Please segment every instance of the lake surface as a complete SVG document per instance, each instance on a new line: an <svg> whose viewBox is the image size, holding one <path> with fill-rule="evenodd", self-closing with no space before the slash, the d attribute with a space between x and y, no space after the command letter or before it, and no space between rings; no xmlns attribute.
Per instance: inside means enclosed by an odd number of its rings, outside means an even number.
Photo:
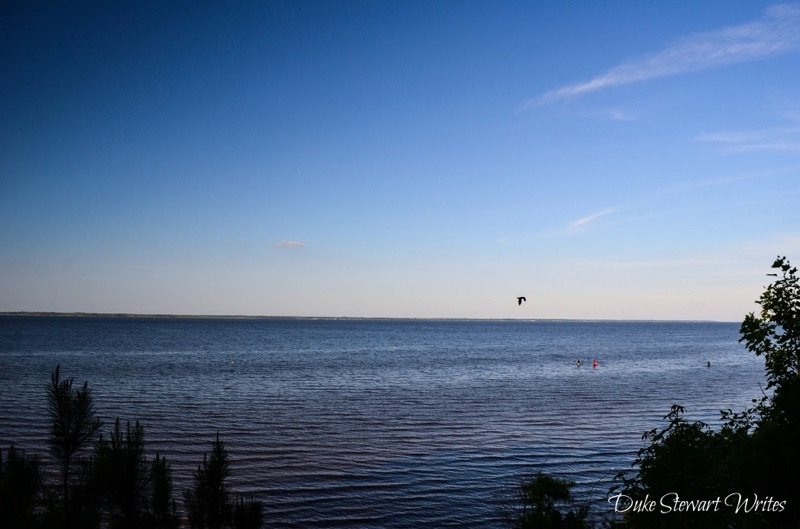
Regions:
<svg viewBox="0 0 800 529"><path fill-rule="evenodd" d="M0 446L10 444L47 457L46 389L52 369L60 363L62 377L89 382L106 433L117 416L144 423L148 448L171 461L177 499L219 430L232 458L231 488L264 501L267 527L502 528L497 509L523 475L544 471L576 481L578 495L595 504L595 514L607 514L606 494L616 471L629 469L645 431L657 426L674 402L687 406L687 417L717 425L720 408L744 409L764 384L763 363L738 344L738 323L721 323L268 319L185 319L0 317ZM601 363L592 369L593 356Z"/></svg>

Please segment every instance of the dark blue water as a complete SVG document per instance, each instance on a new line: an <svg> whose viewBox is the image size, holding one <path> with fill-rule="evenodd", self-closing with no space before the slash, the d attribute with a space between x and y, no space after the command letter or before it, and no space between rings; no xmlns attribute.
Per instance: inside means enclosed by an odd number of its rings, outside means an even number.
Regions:
<svg viewBox="0 0 800 529"><path fill-rule="evenodd" d="M149 450L162 452L172 464L178 498L218 430L232 454L232 488L264 500L268 527L448 527L501 528L497 508L522 476L542 470L574 480L579 493L604 513L608 487L615 472L628 469L641 445L641 433L656 426L674 402L688 407L688 417L717 424L720 408L742 409L760 393L764 364L738 344L738 324L705 323L257 319L0 318L0 442L46 455L46 388L51 370L60 363L63 376L89 382L106 431L115 417L144 422ZM590 360L596 356L601 364L593 370Z"/></svg>

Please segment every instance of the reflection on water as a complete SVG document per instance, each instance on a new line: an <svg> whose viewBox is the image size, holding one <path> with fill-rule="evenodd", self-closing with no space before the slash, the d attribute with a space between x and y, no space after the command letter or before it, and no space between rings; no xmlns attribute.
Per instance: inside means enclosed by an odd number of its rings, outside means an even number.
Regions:
<svg viewBox="0 0 800 529"><path fill-rule="evenodd" d="M543 470L570 478L603 509L611 476L630 467L644 431L655 427L673 402L686 405L689 417L715 424L721 408L741 409L760 393L764 365L738 344L738 324L690 323L373 320L24 318L0 317L0 440L44 455L47 435L45 389L51 369L60 362L63 375L92 385L98 412L108 425L117 416L144 422L148 446L171 460L177 492L183 490L217 431L221 432L233 459L232 487L263 499L270 527L499 527L495 504L522 474ZM590 366L594 356L601 362L596 370Z"/></svg>

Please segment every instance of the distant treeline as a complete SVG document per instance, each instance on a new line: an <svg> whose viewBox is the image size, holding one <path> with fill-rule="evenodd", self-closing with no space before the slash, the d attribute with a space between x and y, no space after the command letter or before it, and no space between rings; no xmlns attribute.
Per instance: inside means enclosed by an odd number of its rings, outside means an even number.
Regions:
<svg viewBox="0 0 800 529"><path fill-rule="evenodd" d="M269 319L283 320L292 319L304 319L290 316L270 316L248 315L192 315L170 314L150 314L128 313L105 313L83 312L36 312L18 311L16 312L0 312L0 317L28 317L73 318L96 318L119 319L234 319L250 320Z"/></svg>

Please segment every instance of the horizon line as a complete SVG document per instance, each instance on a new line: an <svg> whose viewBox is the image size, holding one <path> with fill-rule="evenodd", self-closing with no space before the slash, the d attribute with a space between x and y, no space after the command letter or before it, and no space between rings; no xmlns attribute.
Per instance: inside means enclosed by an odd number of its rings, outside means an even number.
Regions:
<svg viewBox="0 0 800 529"><path fill-rule="evenodd" d="M432 321L507 321L530 322L616 322L639 323L741 323L737 321L703 319L658 319L636 318L632 319L618 318L520 318L498 317L424 317L402 316L339 316L261 315L229 314L224 315L204 314L150 313L108 312L89 312L75 311L71 312L57 311L0 311L0 317L16 316L22 317L101 318L132 319L212 319L243 320L269 319L280 320L394 320L398 321L407 320Z"/></svg>

